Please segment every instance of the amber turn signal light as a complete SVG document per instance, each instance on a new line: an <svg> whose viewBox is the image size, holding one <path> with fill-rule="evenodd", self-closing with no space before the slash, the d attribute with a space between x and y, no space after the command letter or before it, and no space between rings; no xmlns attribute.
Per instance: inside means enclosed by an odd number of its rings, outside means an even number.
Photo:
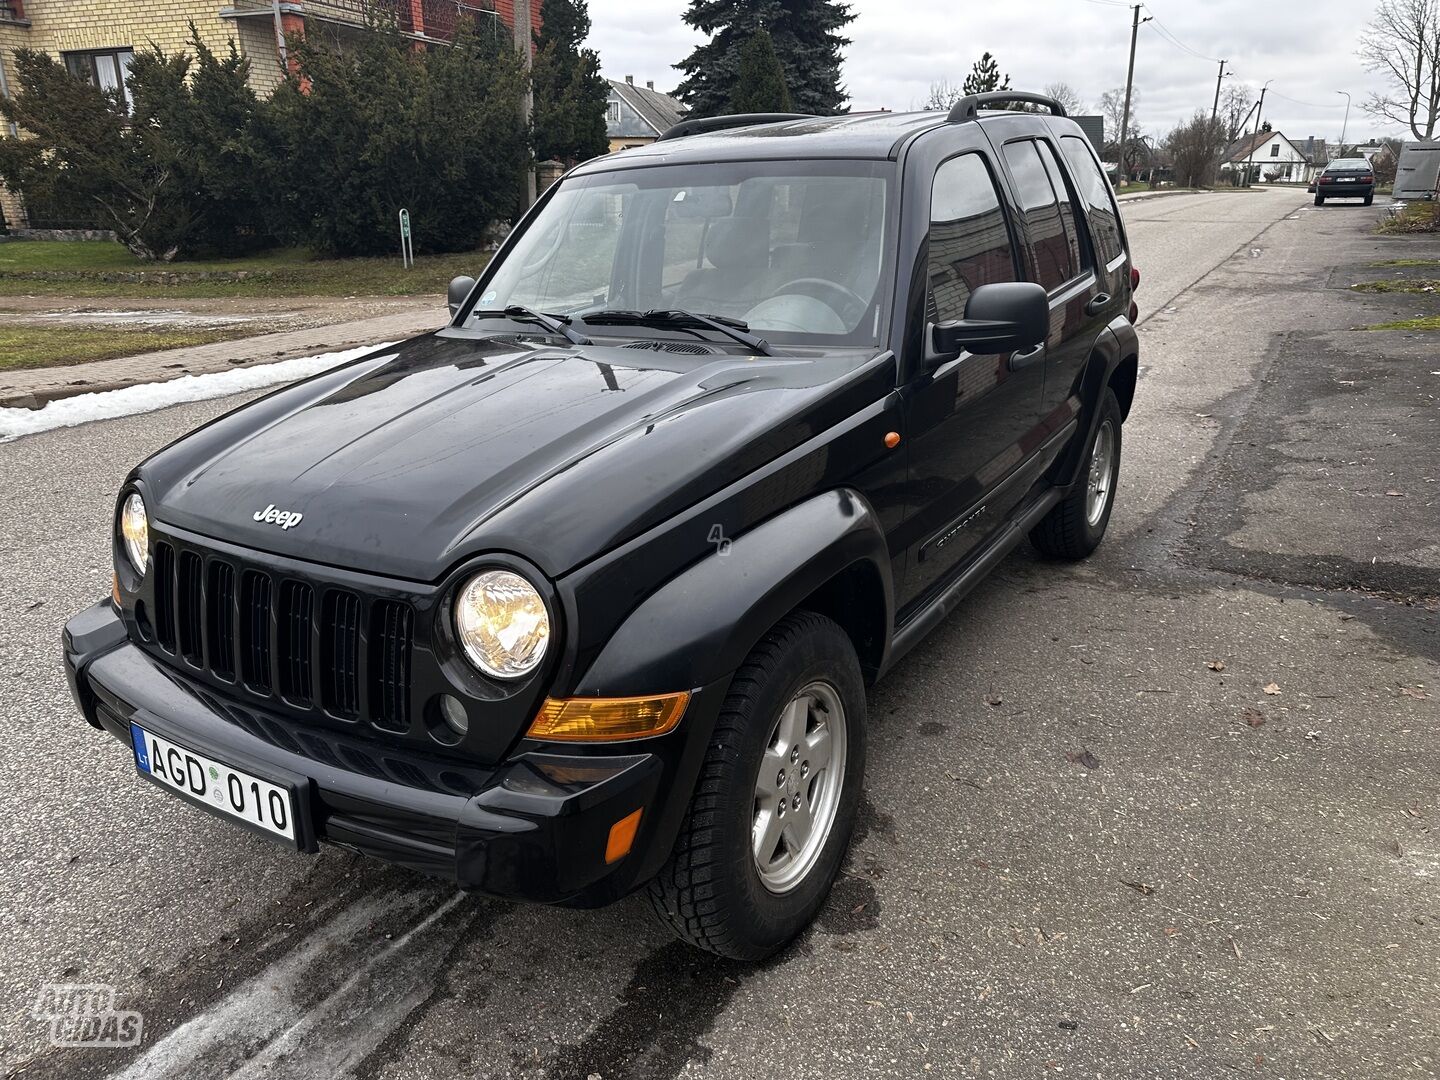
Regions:
<svg viewBox="0 0 1440 1080"><path fill-rule="evenodd" d="M625 817L615 822L609 831L606 848L605 858L606 864L613 864L626 856L632 848L642 814L642 809L637 809Z"/></svg>
<svg viewBox="0 0 1440 1080"><path fill-rule="evenodd" d="M651 737L667 733L677 725L688 703L689 692L647 697L546 699L527 733L530 738L549 741L569 741L586 742L619 741Z"/></svg>

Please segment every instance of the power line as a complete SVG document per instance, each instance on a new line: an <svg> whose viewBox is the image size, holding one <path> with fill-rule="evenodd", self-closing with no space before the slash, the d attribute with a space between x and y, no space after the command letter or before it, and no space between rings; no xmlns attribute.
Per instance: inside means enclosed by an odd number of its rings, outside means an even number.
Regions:
<svg viewBox="0 0 1440 1080"><path fill-rule="evenodd" d="M1160 34L1164 40L1194 57L1218 64L1221 58L1212 57L1197 51L1183 42L1160 21L1154 14L1153 9L1147 4L1145 9L1150 10L1155 31Z"/></svg>
<svg viewBox="0 0 1440 1080"><path fill-rule="evenodd" d="M1298 100L1282 94L1277 91L1271 90L1270 95L1298 105L1319 109L1338 109L1345 106L1337 104L1333 105L1319 104Z"/></svg>

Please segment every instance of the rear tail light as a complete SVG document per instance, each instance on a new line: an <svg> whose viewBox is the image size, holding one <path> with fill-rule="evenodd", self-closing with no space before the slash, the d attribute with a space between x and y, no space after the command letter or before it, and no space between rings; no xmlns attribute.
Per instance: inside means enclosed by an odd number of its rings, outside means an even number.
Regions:
<svg viewBox="0 0 1440 1080"><path fill-rule="evenodd" d="M1130 278L1132 291L1138 288L1141 276L1139 270L1132 265L1130 269Z"/></svg>

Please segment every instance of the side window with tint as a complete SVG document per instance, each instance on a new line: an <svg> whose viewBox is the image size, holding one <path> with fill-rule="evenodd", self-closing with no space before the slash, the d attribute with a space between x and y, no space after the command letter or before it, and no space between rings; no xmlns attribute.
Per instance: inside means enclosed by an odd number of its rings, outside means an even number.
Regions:
<svg viewBox="0 0 1440 1080"><path fill-rule="evenodd" d="M1109 182L1101 171L1086 141L1077 136L1065 136L1060 139L1062 151L1078 186L1080 198L1087 208L1091 234L1096 248L1097 259L1107 266L1124 252L1118 208L1115 203Z"/></svg>
<svg viewBox="0 0 1440 1080"><path fill-rule="evenodd" d="M982 284L1015 280L1014 262L1009 233L993 178L981 155L970 153L941 164L934 178L928 247L927 321L940 322L962 319L970 294Z"/></svg>
<svg viewBox="0 0 1440 1080"><path fill-rule="evenodd" d="M1015 184L1016 194L1024 215L1039 283L1049 291L1057 288L1075 276L1077 269L1072 240L1067 235L1058 200L1035 142L1027 140L1008 144L1004 148L1005 158Z"/></svg>
<svg viewBox="0 0 1440 1080"><path fill-rule="evenodd" d="M1036 146L1039 151L1052 187L1056 194L1062 223L1070 249L1070 261L1072 266L1080 270L1087 269L1091 265L1088 251L1081 238L1078 217L1084 212L1078 209L1054 149L1048 142L1037 141Z"/></svg>

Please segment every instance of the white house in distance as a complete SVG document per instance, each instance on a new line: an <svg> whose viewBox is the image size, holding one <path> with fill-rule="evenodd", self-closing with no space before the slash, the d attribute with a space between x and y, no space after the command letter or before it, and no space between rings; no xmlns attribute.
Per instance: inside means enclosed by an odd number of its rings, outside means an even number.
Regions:
<svg viewBox="0 0 1440 1080"><path fill-rule="evenodd" d="M1221 163L1221 173L1243 172L1248 161L1258 171L1257 182L1309 183L1324 165L1323 153L1308 154L1279 131L1261 131L1257 134L1246 134L1228 149ZM1323 141L1311 140L1311 145L1325 146Z"/></svg>

